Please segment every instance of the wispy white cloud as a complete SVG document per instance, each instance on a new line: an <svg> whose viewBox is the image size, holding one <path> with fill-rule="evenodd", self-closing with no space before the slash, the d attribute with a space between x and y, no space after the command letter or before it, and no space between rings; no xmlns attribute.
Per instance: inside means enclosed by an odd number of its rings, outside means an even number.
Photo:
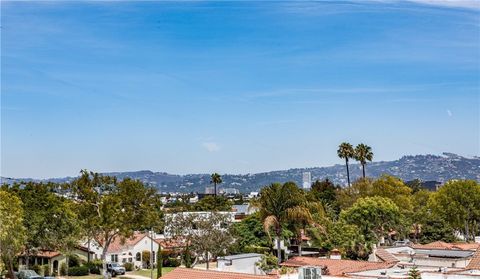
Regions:
<svg viewBox="0 0 480 279"><path fill-rule="evenodd" d="M446 111L448 116L450 117L454 116L453 115L450 109L447 109Z"/></svg>
<svg viewBox="0 0 480 279"><path fill-rule="evenodd" d="M215 142L203 142L202 145L207 151L212 152L216 152L220 151L221 148L220 145Z"/></svg>
<svg viewBox="0 0 480 279"><path fill-rule="evenodd" d="M454 8L458 8L473 9L480 10L480 0L407 0L410 2L427 5L438 6Z"/></svg>

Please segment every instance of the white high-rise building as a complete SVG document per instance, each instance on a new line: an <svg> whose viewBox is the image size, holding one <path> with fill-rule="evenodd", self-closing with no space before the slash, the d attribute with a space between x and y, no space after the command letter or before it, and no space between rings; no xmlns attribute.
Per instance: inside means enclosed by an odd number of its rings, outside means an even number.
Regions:
<svg viewBox="0 0 480 279"><path fill-rule="evenodd" d="M302 182L303 182L302 184L304 189L310 189L311 187L312 182L311 179L311 172L303 172Z"/></svg>

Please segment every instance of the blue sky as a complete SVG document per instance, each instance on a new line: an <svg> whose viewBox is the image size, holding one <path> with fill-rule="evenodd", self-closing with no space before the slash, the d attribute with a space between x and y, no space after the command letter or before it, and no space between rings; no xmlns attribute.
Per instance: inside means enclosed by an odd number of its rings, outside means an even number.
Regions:
<svg viewBox="0 0 480 279"><path fill-rule="evenodd" d="M376 161L396 159L407 154L438 154L445 151L471 156L480 154L480 7L478 0L459 2L418 0L414 1L330 1L318 2L296 1L194 1L136 2L118 1L76 2L72 1L30 2L1 1L1 176L46 178L47 177L75 175L84 168L96 171L118 171L147 169L175 173L247 173L299 167L324 166L343 162L335 156L339 142L365 143L373 147Z"/></svg>

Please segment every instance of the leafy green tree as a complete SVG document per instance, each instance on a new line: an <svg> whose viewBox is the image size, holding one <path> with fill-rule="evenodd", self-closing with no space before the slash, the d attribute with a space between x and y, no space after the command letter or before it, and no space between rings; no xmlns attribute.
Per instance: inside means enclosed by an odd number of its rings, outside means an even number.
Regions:
<svg viewBox="0 0 480 279"><path fill-rule="evenodd" d="M221 184L223 182L220 174L216 173L212 173L214 174L211 174L211 179L210 183L213 184L214 184L214 195L216 198L217 194L217 184Z"/></svg>
<svg viewBox="0 0 480 279"><path fill-rule="evenodd" d="M67 254L80 238L77 214L73 208L74 204L71 200L57 194L61 189L61 185L54 183L44 183L28 182L13 185L11 191L15 192L21 198L25 214L24 221L24 225L26 229L25 253L27 265L29 261L28 258L36 253L39 249L53 249L58 250Z"/></svg>
<svg viewBox="0 0 480 279"><path fill-rule="evenodd" d="M354 158L355 152L353 146L349 143L344 142L339 145L339 149L337 151L338 157L342 159L345 159L347 174L348 187L349 185L350 187L350 182L349 163L349 159Z"/></svg>
<svg viewBox="0 0 480 279"><path fill-rule="evenodd" d="M395 229L398 225L400 221L400 217L401 213L399 207L390 199L376 196L376 197L359 198L354 205L350 208L341 212L341 218L350 224L356 225L367 240L373 240L378 241L383 237L391 230Z"/></svg>
<svg viewBox="0 0 480 279"><path fill-rule="evenodd" d="M232 232L235 239L235 243L233 247L231 247L231 252L242 253L249 252L256 247L271 247L271 241L268 236L266 232L264 231L262 221L258 212L248 216L240 222L232 224Z"/></svg>
<svg viewBox="0 0 480 279"><path fill-rule="evenodd" d="M221 196L206 196L200 200L192 206L194 211L213 211L211 210L220 211L230 211L232 208L233 204L230 200L225 197Z"/></svg>
<svg viewBox="0 0 480 279"><path fill-rule="evenodd" d="M351 206L360 198L379 196L391 199L403 212L410 211L412 210L411 189L403 183L403 181L395 177L387 175L383 175L377 179L373 179L367 178L358 180L350 187L340 190L338 194L338 200L342 208L347 208Z"/></svg>
<svg viewBox="0 0 480 279"><path fill-rule="evenodd" d="M206 260L207 270L209 267L209 259L219 256L225 253L232 244L234 240L230 229L231 221L228 214L213 211L206 213L195 213L185 212L166 215L166 226L165 233L177 241L181 241L185 245L184 249L188 252L190 251Z"/></svg>
<svg viewBox="0 0 480 279"><path fill-rule="evenodd" d="M330 205L336 207L337 203L337 188L328 178L322 181L316 180L312 185L311 189L309 193L315 200L320 201L325 204L329 204Z"/></svg>
<svg viewBox="0 0 480 279"><path fill-rule="evenodd" d="M312 227L308 230L310 235L312 238L312 242L315 247L319 247L328 251L335 249L338 249L342 254L344 256L350 259L356 260L360 259L365 261L367 259L370 251L371 243L367 242L362 234L358 233L359 229L356 225L348 224L343 220L336 221L326 220L322 228L316 227Z"/></svg>
<svg viewBox="0 0 480 279"><path fill-rule="evenodd" d="M455 232L453 228L450 225L440 218L436 217L438 218L426 220L424 224L422 224L421 229L419 235L420 242L425 244L437 241L452 242L456 241Z"/></svg>
<svg viewBox="0 0 480 279"><path fill-rule="evenodd" d="M365 144L361 143L356 146L354 154L354 158L362 165L362 170L363 178L365 178L366 177L365 172L365 168L367 161L371 162L373 158L373 154L372 149L371 147Z"/></svg>
<svg viewBox="0 0 480 279"><path fill-rule="evenodd" d="M79 178L73 181L69 186L71 190L76 197L76 204L83 223L89 225L93 233L92 237L102 245L102 250L101 258L103 263L104 277L107 278L106 267L106 254L110 245L116 237L123 239L130 237L136 230L153 229L160 230L163 224L158 220L162 219L160 196L157 194L156 189L143 185L140 181L127 178L119 182L113 177L103 176L84 170Z"/></svg>
<svg viewBox="0 0 480 279"><path fill-rule="evenodd" d="M467 241L474 240L474 234L472 230L480 218L480 184L472 180L458 180L454 181L450 181L446 183L432 195L429 204L435 214L443 217L450 226L459 231L462 231L465 236Z"/></svg>
<svg viewBox="0 0 480 279"><path fill-rule="evenodd" d="M261 260L256 263L257 266L263 271L267 273L279 267L278 262L278 258L272 254L268 253L263 255L262 254Z"/></svg>
<svg viewBox="0 0 480 279"><path fill-rule="evenodd" d="M275 183L263 188L260 193L260 196L255 203L260 209L259 213L265 230L269 235L272 229L276 237L277 252L279 264L281 261L281 251L280 242L282 237L283 229L291 220L308 220L312 219L311 215L306 206L306 200L305 193L292 182L288 182L283 184Z"/></svg>
<svg viewBox="0 0 480 279"><path fill-rule="evenodd" d="M23 225L24 212L21 200L13 193L2 190L0 190L0 266L0 270L3 270L2 265L4 265L8 271L8 278L14 278L13 270L14 268L14 262L18 253L20 253L26 240L26 233L25 228Z"/></svg>

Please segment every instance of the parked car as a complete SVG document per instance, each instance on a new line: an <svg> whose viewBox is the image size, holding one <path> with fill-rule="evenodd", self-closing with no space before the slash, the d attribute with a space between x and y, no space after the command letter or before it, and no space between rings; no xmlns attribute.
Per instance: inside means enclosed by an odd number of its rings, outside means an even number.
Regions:
<svg viewBox="0 0 480 279"><path fill-rule="evenodd" d="M38 274L33 270L20 270L17 275L17 278L20 279L43 279L43 277Z"/></svg>
<svg viewBox="0 0 480 279"><path fill-rule="evenodd" d="M107 263L107 272L111 274L112 277L114 277L117 275L124 275L125 273L125 268L117 263Z"/></svg>

